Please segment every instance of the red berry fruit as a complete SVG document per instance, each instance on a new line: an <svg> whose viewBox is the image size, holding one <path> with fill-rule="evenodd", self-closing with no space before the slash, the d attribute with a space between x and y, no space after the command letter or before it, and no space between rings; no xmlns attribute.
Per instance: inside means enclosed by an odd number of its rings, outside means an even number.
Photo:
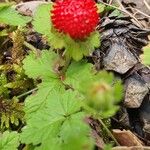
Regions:
<svg viewBox="0 0 150 150"><path fill-rule="evenodd" d="M99 20L99 16L97 12L96 2L93 0L56 0L56 3L55 1L54 5L52 12L52 16L51 17L53 25L59 32L64 32L62 33L68 34L74 39L83 39L88 36L89 36L90 33L94 31L97 25Z"/></svg>

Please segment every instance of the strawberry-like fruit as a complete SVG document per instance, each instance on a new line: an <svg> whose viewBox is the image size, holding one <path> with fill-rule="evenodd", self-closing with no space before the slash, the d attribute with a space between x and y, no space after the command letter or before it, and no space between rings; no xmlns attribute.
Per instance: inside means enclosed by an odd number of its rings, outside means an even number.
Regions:
<svg viewBox="0 0 150 150"><path fill-rule="evenodd" d="M68 34L74 39L83 39L90 35L90 33L94 31L97 25L99 20L99 16L97 12L96 2L93 0L56 0L55 4L54 2L53 10L50 12L52 13L51 17L53 25L59 32L64 32L62 33Z"/></svg>

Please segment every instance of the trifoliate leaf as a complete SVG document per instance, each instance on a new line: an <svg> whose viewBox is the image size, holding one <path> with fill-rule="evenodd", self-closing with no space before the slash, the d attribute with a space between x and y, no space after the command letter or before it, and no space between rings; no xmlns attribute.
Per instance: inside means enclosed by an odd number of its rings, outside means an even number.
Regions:
<svg viewBox="0 0 150 150"><path fill-rule="evenodd" d="M25 101L25 116L27 125L25 126L21 135L22 142L26 144L32 144L36 147L35 150L54 150L52 149L58 150L75 149L81 150L85 147L90 150L92 149L93 142L89 136L90 130L88 126L84 122L85 114L81 111L82 105L81 101L84 100L78 92L69 90L65 91L64 84L60 83L63 82L58 78L56 73L53 71L54 61L56 58L55 53L43 50L42 52L37 54L31 53L27 56L23 62L25 71L28 76L35 79L39 76L42 80L42 83L38 87L38 91L32 95L29 96Z"/></svg>
<svg viewBox="0 0 150 150"><path fill-rule="evenodd" d="M35 11L35 15L33 19L34 19L33 24L35 31L36 31L42 34L47 35L51 34L51 24L50 15L50 11L52 8L52 3L48 3L50 4L43 4L38 7L36 13Z"/></svg>
<svg viewBox="0 0 150 150"><path fill-rule="evenodd" d="M17 150L17 148L19 145L19 134L16 132L10 132L6 131L1 135L0 136L0 150Z"/></svg>
<svg viewBox="0 0 150 150"><path fill-rule="evenodd" d="M31 52L24 60L23 62L24 66L23 67L25 70L26 75L27 75L31 78L35 78L33 79L40 78L45 80L47 79L49 80L51 78L58 78L54 70L54 64L57 57L57 56L54 52L45 50L42 50L44 51L40 51L42 52L38 54L38 56L34 53Z"/></svg>
<svg viewBox="0 0 150 150"><path fill-rule="evenodd" d="M2 9L0 9L0 23L2 23L15 26L25 26L27 22L28 23L30 20L31 22L31 18L26 16L23 16L19 14L18 13L14 8L10 7L5 7Z"/></svg>
<svg viewBox="0 0 150 150"><path fill-rule="evenodd" d="M41 109L28 118L27 119L27 126L25 126L21 135L22 142L28 144L32 143L34 145L41 144L40 147L35 148L38 150L47 150L47 149L51 150L55 149L60 150L66 150L66 147L71 147L72 149L71 143L72 145L74 140L75 141L79 149L80 150L84 145L89 147L91 150L91 139L87 137L90 131L88 126L83 121L85 116L84 113L80 112L81 108L81 101L80 97L78 97L77 93L72 91L66 91L65 93L61 94L56 91L54 91L46 95L44 95L43 99L45 98L47 99L47 103L43 109ZM81 138L82 142L80 140ZM26 112L29 113L31 112ZM80 134L80 139L79 137Z"/></svg>
<svg viewBox="0 0 150 150"><path fill-rule="evenodd" d="M150 42L148 45L143 48L144 52L145 53L141 55L141 57L143 64L148 65L150 65Z"/></svg>

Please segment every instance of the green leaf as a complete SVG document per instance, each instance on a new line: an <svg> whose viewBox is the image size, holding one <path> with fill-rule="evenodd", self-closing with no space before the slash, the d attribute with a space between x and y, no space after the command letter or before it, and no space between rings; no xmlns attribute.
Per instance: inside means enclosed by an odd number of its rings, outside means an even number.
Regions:
<svg viewBox="0 0 150 150"><path fill-rule="evenodd" d="M119 17L117 18L121 17L124 17L123 13L120 11L116 9L108 16L111 17Z"/></svg>
<svg viewBox="0 0 150 150"><path fill-rule="evenodd" d="M26 114L26 118L31 118L29 117L33 115L31 114L37 114L35 113L41 110L46 107L47 107L47 103L49 102L49 96L50 98L52 94L57 91L58 93L62 93L65 92L63 87L61 83L56 79L52 79L54 80L49 80L42 82L39 86L38 84L38 88L39 90L33 95L31 95L26 98L25 105L25 109L24 109Z"/></svg>
<svg viewBox="0 0 150 150"><path fill-rule="evenodd" d="M26 107L25 108L26 116L30 116L35 113L46 107L47 101L48 101L47 97L53 93L53 91L57 91L59 94L62 90L64 93L64 86L61 82L61 81L57 75L54 71L54 66L57 55L54 52L50 51L44 50L37 54L33 53L30 53L23 61L23 67L25 71L26 75L27 75L31 78L35 79L39 78L42 79L42 83L38 86L39 91L38 89L37 93L33 96L28 96L25 102Z"/></svg>
<svg viewBox="0 0 150 150"><path fill-rule="evenodd" d="M8 2L10 3L1 2L3 3L0 3L0 10L11 6L15 3L11 2Z"/></svg>
<svg viewBox="0 0 150 150"><path fill-rule="evenodd" d="M143 48L144 52L145 53L141 55L141 57L143 64L148 65L150 65L150 42L148 45Z"/></svg>
<svg viewBox="0 0 150 150"><path fill-rule="evenodd" d="M66 73L66 81L65 79L64 83L69 85L73 88L77 90L81 89L80 88L81 81L86 80L84 81L88 81L91 77L92 73L93 75L92 68L93 65L89 63L88 63L85 61L80 61L78 62L73 62L69 67Z"/></svg>
<svg viewBox="0 0 150 150"><path fill-rule="evenodd" d="M25 26L30 20L31 22L31 18L29 17L23 16L19 14L18 13L14 8L10 7L5 7L2 9L0 9L0 23L4 23L9 25L18 26Z"/></svg>
<svg viewBox="0 0 150 150"><path fill-rule="evenodd" d="M61 93L61 94L56 91L54 91L44 96L43 94L43 99L46 98L47 100L47 104L41 109L28 118L27 119L27 125L23 130L21 137L23 143L36 145L41 143L41 146L36 148L36 149L41 150L47 150L47 149L51 150L55 149L60 150L66 150L66 147L74 148L73 147L72 145L74 140L76 142L76 146L78 146L79 150L85 145L89 146L90 150L91 148L92 142L90 138L89 139L87 135L89 134L90 130L88 126L83 122L84 117L85 117L84 113L80 112L81 108L81 100L77 93L72 91L66 91L65 93ZM80 134L80 139L78 138L79 136ZM29 113L31 112L27 112L25 113ZM81 138L82 142L80 140Z"/></svg>
<svg viewBox="0 0 150 150"><path fill-rule="evenodd" d="M40 78L46 80L46 79L50 80L48 79L53 78L55 79L58 78L54 70L54 67L55 61L57 57L57 56L54 52L46 50L42 50L44 51L40 51L42 52L38 54L37 55L31 52L24 60L23 63L24 64L23 67L25 70L26 75L27 75L31 78L35 78L33 79Z"/></svg>
<svg viewBox="0 0 150 150"><path fill-rule="evenodd" d="M40 54L31 53L27 56L23 62L25 71L28 76L35 79L35 78L39 77L42 79L42 83L38 85L38 91L32 95L28 96L25 101L25 116L27 125L23 129L21 136L22 142L26 144L32 144L36 146L35 150L52 150L54 149L59 150L74 149L74 147L80 150L82 150L84 146L91 150L92 148L93 142L89 136L90 132L89 126L84 122L85 114L81 112L82 104L82 99L78 92L73 91L69 90L65 91L64 85L62 84L60 79L56 75L53 71L53 66L56 55L55 53L43 50ZM35 145L40 144L40 147ZM80 135L80 139L78 138Z"/></svg>
<svg viewBox="0 0 150 150"><path fill-rule="evenodd" d="M46 50L44 50L37 54L33 53L30 53L23 61L23 67L25 71L26 75L27 75L31 78L35 79L39 78L42 79L42 83L38 85L38 89L39 89L35 95L33 96L28 96L25 102L26 107L25 108L26 116L27 118L31 116L32 116L32 112L34 114L39 111L46 107L47 101L49 101L48 96L51 96L51 92L52 94L55 90L56 91L59 93L64 92L64 86L61 82L61 81L57 75L54 71L54 66L57 55L54 52Z"/></svg>
<svg viewBox="0 0 150 150"><path fill-rule="evenodd" d="M16 132L11 132L5 131L0 137L0 150L17 150L17 148L19 145L19 134Z"/></svg>
<svg viewBox="0 0 150 150"><path fill-rule="evenodd" d="M84 113L76 113L78 114L73 115L68 119L66 120L62 126L61 130L60 135L63 139L64 141L63 150L81 150L84 148L82 147L86 147L86 150L90 150L93 149L93 142L89 134L89 127L83 122L84 118Z"/></svg>
<svg viewBox="0 0 150 150"><path fill-rule="evenodd" d="M34 19L33 23L32 23L34 27L35 31L36 31L42 34L47 35L51 34L51 25L50 12L52 8L52 3L48 3L50 4L43 4L38 7L36 13L35 11L35 15L33 19Z"/></svg>

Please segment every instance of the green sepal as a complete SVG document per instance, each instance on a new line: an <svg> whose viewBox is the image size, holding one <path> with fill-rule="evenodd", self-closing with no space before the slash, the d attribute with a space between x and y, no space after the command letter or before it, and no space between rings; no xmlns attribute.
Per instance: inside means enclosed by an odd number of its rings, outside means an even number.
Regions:
<svg viewBox="0 0 150 150"><path fill-rule="evenodd" d="M42 34L49 36L51 34L50 30L51 32L51 25L52 25L50 17L51 17L50 14L50 12L52 8L52 3L47 3L49 4L43 4L38 7L35 14L33 18L34 21L32 22L34 30Z"/></svg>
<svg viewBox="0 0 150 150"><path fill-rule="evenodd" d="M54 49L60 49L65 48L65 55L66 55L72 58L77 61L81 60L84 57L82 56L87 56L94 51L95 48L100 46L100 35L98 31L95 31L91 33L89 37L88 37L84 40L76 40L72 39L69 35L64 35L63 33L59 33L53 28L52 27L51 33L48 37L49 42Z"/></svg>

